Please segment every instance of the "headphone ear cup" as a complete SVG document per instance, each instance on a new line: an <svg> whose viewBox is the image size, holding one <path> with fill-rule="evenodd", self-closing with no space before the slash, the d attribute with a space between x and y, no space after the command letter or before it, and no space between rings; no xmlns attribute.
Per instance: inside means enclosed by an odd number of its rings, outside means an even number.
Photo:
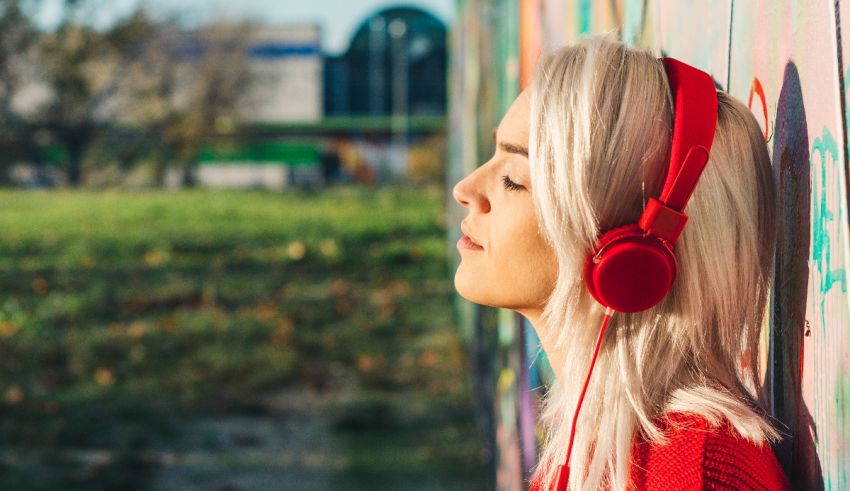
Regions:
<svg viewBox="0 0 850 491"><path fill-rule="evenodd" d="M661 301L671 288L676 275L676 263L672 248L655 236L645 232L636 223L611 230L600 237L598 247L587 259L584 272L586 285L593 298L603 305L619 312L632 313L649 309Z"/></svg>

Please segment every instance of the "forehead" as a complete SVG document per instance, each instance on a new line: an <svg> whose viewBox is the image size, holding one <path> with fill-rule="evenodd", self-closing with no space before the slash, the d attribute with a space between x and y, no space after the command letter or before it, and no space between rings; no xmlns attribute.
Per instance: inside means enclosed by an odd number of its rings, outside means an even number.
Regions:
<svg viewBox="0 0 850 491"><path fill-rule="evenodd" d="M498 141L502 141L527 145L529 137L530 109L530 97L527 88L515 99L503 117L497 129L496 137Z"/></svg>

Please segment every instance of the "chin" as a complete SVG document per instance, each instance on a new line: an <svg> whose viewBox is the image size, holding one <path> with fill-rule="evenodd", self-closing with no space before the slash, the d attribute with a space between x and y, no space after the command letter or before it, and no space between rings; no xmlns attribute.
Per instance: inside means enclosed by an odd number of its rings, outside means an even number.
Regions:
<svg viewBox="0 0 850 491"><path fill-rule="evenodd" d="M473 303L486 306L503 308L507 306L504 300L497 297L498 292L489 291L495 284L502 284L499 282L493 282L489 280L485 280L466 274L462 267L459 267L455 274L454 281L454 287L458 294L465 299Z"/></svg>
<svg viewBox="0 0 850 491"><path fill-rule="evenodd" d="M483 278L479 275L472 275L465 271L463 266L459 266L454 277L454 288L461 297L473 303L480 305L511 310L518 313L522 313L530 308L542 308L541 302L529 297L516 295L520 292L528 292L534 289L529 283L516 279L494 280L490 278Z"/></svg>
<svg viewBox="0 0 850 491"><path fill-rule="evenodd" d="M490 305L484 301L486 295L481 295L487 293L482 291L482 287L486 287L486 282L483 282L465 272L462 262L455 273L454 280L454 287L458 294L465 299L476 304Z"/></svg>
<svg viewBox="0 0 850 491"><path fill-rule="evenodd" d="M465 274L464 274L462 270L463 268L461 264L456 271L454 277L454 287L459 295L467 300L475 302L470 297L470 288L469 281Z"/></svg>

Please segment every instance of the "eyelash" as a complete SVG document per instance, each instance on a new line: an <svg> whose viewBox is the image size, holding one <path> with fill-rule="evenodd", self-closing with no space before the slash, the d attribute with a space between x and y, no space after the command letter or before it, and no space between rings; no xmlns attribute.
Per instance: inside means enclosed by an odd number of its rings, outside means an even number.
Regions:
<svg viewBox="0 0 850 491"><path fill-rule="evenodd" d="M502 176L502 180L506 189L513 190L518 190L525 189L525 187L514 182L510 180L510 179L507 175L503 175L505 176Z"/></svg>

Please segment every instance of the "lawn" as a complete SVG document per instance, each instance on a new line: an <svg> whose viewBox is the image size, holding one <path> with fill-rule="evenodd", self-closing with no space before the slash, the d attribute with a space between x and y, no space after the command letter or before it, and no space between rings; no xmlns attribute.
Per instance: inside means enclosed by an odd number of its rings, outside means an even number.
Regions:
<svg viewBox="0 0 850 491"><path fill-rule="evenodd" d="M454 325L442 189L397 186L375 189L341 185L318 193L196 190L174 192L0 191L0 489L484 489L484 439L473 415L467 358Z"/></svg>

